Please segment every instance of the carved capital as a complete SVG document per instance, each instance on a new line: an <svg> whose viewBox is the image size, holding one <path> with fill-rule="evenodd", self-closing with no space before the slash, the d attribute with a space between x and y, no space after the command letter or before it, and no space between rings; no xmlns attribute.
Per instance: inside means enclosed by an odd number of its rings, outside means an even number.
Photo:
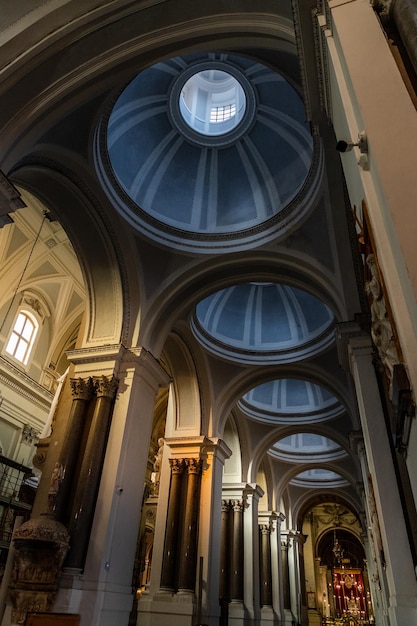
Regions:
<svg viewBox="0 0 417 626"><path fill-rule="evenodd" d="M186 463L188 474L193 474L200 475L202 471L202 461L199 459L193 458L189 458L191 459L186 459L185 463Z"/></svg>
<svg viewBox="0 0 417 626"><path fill-rule="evenodd" d="M25 424L23 428L22 435L22 443L24 443L28 445L32 445L38 441L39 433L32 427L28 424Z"/></svg>
<svg viewBox="0 0 417 626"><path fill-rule="evenodd" d="M230 503L232 508L234 512L242 513L244 509L244 502L241 500L231 500Z"/></svg>
<svg viewBox="0 0 417 626"><path fill-rule="evenodd" d="M93 383L94 387L97 397L107 397L113 399L117 391L118 385L118 380L113 377L108 377L103 375L103 376L93 378Z"/></svg>
<svg viewBox="0 0 417 626"><path fill-rule="evenodd" d="M71 388L73 399L88 400L92 397L94 389L92 379L90 378L85 379L81 378L71 378L70 381Z"/></svg>
<svg viewBox="0 0 417 626"><path fill-rule="evenodd" d="M169 461L171 469L171 473L174 474L181 474L184 472L185 464L184 460L175 458L173 459L169 459Z"/></svg>

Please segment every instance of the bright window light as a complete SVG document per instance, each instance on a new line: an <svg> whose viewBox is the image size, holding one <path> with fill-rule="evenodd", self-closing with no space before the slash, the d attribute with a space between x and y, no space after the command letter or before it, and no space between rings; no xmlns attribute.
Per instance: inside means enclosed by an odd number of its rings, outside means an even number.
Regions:
<svg viewBox="0 0 417 626"><path fill-rule="evenodd" d="M21 311L18 315L13 329L6 347L6 352L25 365L27 364L34 341L39 327L37 322L31 314L25 311Z"/></svg>
<svg viewBox="0 0 417 626"><path fill-rule="evenodd" d="M210 136L223 135L233 130L243 118L246 108L246 99L244 90L238 80L227 72L215 68L201 71L194 74L187 80L182 89L180 96L179 107L184 120L193 130L203 135Z"/></svg>
<svg viewBox="0 0 417 626"><path fill-rule="evenodd" d="M235 103L230 105L222 106L212 108L210 114L210 123L216 123L223 122L235 116L236 112L236 107Z"/></svg>

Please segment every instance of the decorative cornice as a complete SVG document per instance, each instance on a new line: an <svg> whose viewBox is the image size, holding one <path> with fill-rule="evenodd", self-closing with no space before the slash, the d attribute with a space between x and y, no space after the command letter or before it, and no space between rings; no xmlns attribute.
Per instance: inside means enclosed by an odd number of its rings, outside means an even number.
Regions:
<svg viewBox="0 0 417 626"><path fill-rule="evenodd" d="M304 49L302 41L301 30L300 9L298 0L291 0L292 11L293 15L294 29L300 70L303 95L303 100L307 119L311 120L312 116L312 112L311 103L309 95L306 67Z"/></svg>
<svg viewBox="0 0 417 626"><path fill-rule="evenodd" d="M0 355L0 381L4 384L32 402L43 410L48 410L53 399L53 394L34 380L19 368Z"/></svg>
<svg viewBox="0 0 417 626"><path fill-rule="evenodd" d="M126 349L122 344L111 344L107 345L87 347L67 351L66 354L69 360L74 364L85 364L105 362L111 360L120 361Z"/></svg>
<svg viewBox="0 0 417 626"><path fill-rule="evenodd" d="M320 105L322 110L326 112L328 119L332 120L332 101L331 97L328 64L327 36L331 33L330 25L329 21L331 17L327 1L324 5L325 14L323 16L323 3L319 2L317 8L312 11L312 15L314 42L317 74L318 78Z"/></svg>

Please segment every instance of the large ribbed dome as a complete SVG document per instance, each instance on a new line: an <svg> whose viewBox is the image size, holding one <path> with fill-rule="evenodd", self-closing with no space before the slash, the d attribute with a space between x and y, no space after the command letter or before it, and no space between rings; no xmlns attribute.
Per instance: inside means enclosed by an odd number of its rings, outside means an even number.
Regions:
<svg viewBox="0 0 417 626"><path fill-rule="evenodd" d="M251 282L237 285L217 292L204 299L197 305L193 325L194 332L201 343L210 350L224 357L249 362L286 362L305 358L325 349L333 340L333 314L325 304L313 296L297 288L277 283L255 283Z"/></svg>
<svg viewBox="0 0 417 626"><path fill-rule="evenodd" d="M313 142L302 101L292 86L279 74L263 64L238 55L201 53L170 59L145 69L123 90L113 107L107 125L107 147L111 172L107 167L106 176L113 187L112 196L118 198L117 207L131 223L150 235L178 245L188 239L212 253L214 241L227 237L230 246L230 235L254 238L261 225L271 220L276 232L280 220L285 228L306 213L310 205L300 192L311 172ZM297 197L296 207L289 207Z"/></svg>

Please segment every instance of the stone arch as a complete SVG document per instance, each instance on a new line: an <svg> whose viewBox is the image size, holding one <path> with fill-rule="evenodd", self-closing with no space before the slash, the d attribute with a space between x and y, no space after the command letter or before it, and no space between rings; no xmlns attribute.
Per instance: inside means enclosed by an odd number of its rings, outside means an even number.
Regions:
<svg viewBox="0 0 417 626"><path fill-rule="evenodd" d="M97 215L93 213L92 198L88 198L84 192L67 176L44 165L26 165L16 170L11 177L14 183L28 190L50 208L58 219L69 237L76 253L83 273L87 292L86 309L82 340L84 345L91 346L118 343L127 336L127 328L124 317L124 305L126 298L123 293L121 270L114 243L105 226L98 222Z"/></svg>
<svg viewBox="0 0 417 626"><path fill-rule="evenodd" d="M200 435L202 431L202 407L196 366L191 353L183 339L177 334L172 333L168 338L164 348L164 361L169 373L175 382L171 384L168 403L166 433L167 437L179 436L183 437Z"/></svg>

